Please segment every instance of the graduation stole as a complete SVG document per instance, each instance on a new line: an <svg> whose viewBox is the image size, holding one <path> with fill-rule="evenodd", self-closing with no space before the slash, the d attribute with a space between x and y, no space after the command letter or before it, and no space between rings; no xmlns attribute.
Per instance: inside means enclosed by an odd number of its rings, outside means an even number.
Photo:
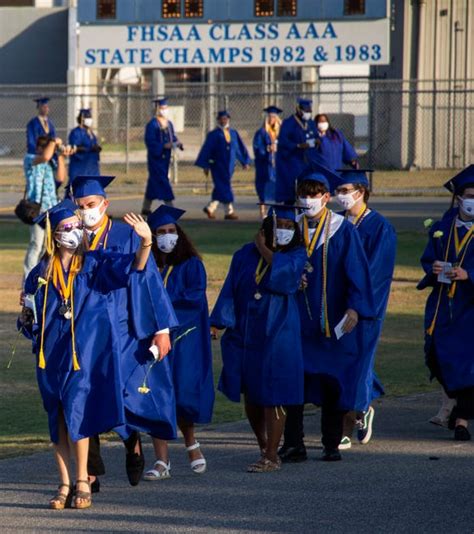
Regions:
<svg viewBox="0 0 474 534"><path fill-rule="evenodd" d="M458 259L460 254L462 254L461 258L459 259L458 266L461 267L466 255L470 243L473 237L474 227L471 227L460 243L459 239L458 230L456 227L456 218L454 218L452 223L443 261L447 262L453 235L454 235L456 260ZM429 328L426 331L428 335L432 336L436 325L436 323L443 291L445 284L440 284L436 308L434 316ZM457 282L453 281L447 292L448 298L453 299L456 291Z"/></svg>
<svg viewBox="0 0 474 534"><path fill-rule="evenodd" d="M167 267L166 272L163 278L163 284L166 289L169 277L174 267L175 266L171 265Z"/></svg>
<svg viewBox="0 0 474 534"><path fill-rule="evenodd" d="M255 273L255 281L258 286L259 284L265 275L269 267L269 264L265 264L265 266L263 266L264 261L263 257L260 257Z"/></svg>
<svg viewBox="0 0 474 534"><path fill-rule="evenodd" d="M231 143L231 134L229 130L229 128L222 128L223 133L225 138L226 143Z"/></svg>
<svg viewBox="0 0 474 534"><path fill-rule="evenodd" d="M265 129L269 136L273 144L277 138L279 134L281 123L280 119L274 124L276 125L272 126L266 121L265 122Z"/></svg>
<svg viewBox="0 0 474 534"><path fill-rule="evenodd" d="M331 337L328 315L327 296L327 249L329 241L329 235L331 220L331 211L324 207L324 213L319 222L318 227L309 243L309 234L307 218L303 216L303 227L304 239L308 257L312 256L315 247L324 228L324 233L322 261L322 290L321 305L320 322L321 330L325 335L326 339Z"/></svg>
<svg viewBox="0 0 474 534"><path fill-rule="evenodd" d="M43 128L46 134L49 134L50 130L49 126L48 119L38 115L38 117Z"/></svg>
<svg viewBox="0 0 474 534"><path fill-rule="evenodd" d="M112 224L112 220L105 214L104 219L94 237L91 243L86 245L88 250L97 250L102 244L102 248L106 248L109 232L111 228Z"/></svg>

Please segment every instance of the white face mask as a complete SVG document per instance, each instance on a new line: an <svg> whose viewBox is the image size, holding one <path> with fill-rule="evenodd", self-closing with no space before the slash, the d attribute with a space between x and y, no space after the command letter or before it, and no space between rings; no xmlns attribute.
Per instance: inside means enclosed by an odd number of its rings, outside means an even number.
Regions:
<svg viewBox="0 0 474 534"><path fill-rule="evenodd" d="M157 244L159 250L165 253L170 253L175 247L177 243L178 239L178 234L170 233L160 234L156 236Z"/></svg>
<svg viewBox="0 0 474 534"><path fill-rule="evenodd" d="M303 120L308 121L311 119L311 112L306 112L306 111L302 113L302 116Z"/></svg>
<svg viewBox="0 0 474 534"><path fill-rule="evenodd" d="M317 126L319 131L324 132L326 132L327 131L329 127L329 123L327 122L318 122L318 124Z"/></svg>
<svg viewBox="0 0 474 534"><path fill-rule="evenodd" d="M74 250L78 248L81 243L83 239L83 229L76 228L68 232L64 232L60 231L56 233L56 241L62 246L68 249Z"/></svg>
<svg viewBox="0 0 474 534"><path fill-rule="evenodd" d="M86 128L91 128L93 124L93 119L91 118L85 118L83 121L84 126L88 127Z"/></svg>
<svg viewBox="0 0 474 534"><path fill-rule="evenodd" d="M324 206L322 197L318 198L300 198L298 199L300 207L307 208L303 210L303 214L312 217L318 214L322 210Z"/></svg>
<svg viewBox="0 0 474 534"><path fill-rule="evenodd" d="M474 199L463 199L459 197L458 196L458 201L460 209L467 217L474 217Z"/></svg>
<svg viewBox="0 0 474 534"><path fill-rule="evenodd" d="M295 232L295 230L287 229L283 229L277 228L276 231L276 241L277 245L282 246L288 245L292 240L294 236Z"/></svg>
<svg viewBox="0 0 474 534"><path fill-rule="evenodd" d="M354 199L354 194L358 192L354 190L354 192L346 194L337 194L336 196L336 200L339 204L340 206L346 210L348 210L352 208L356 203L359 199Z"/></svg>
<svg viewBox="0 0 474 534"><path fill-rule="evenodd" d="M100 211L100 209L104 202L103 199L98 206L93 208L80 210L82 219L87 228L93 227L100 222L105 213Z"/></svg>
<svg viewBox="0 0 474 534"><path fill-rule="evenodd" d="M167 108L160 108L160 115L165 118L168 118L169 116L169 109Z"/></svg>

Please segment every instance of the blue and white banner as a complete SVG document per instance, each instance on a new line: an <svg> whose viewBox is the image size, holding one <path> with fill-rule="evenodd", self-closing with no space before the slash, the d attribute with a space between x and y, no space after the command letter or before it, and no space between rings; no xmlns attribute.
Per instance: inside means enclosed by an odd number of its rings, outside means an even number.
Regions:
<svg viewBox="0 0 474 534"><path fill-rule="evenodd" d="M219 66L243 67L330 65L380 65L389 63L389 19L359 21L288 22L184 24L132 25L125 26L93 25L82 25L79 30L78 41L78 66L97 68L114 67L169 68Z"/></svg>

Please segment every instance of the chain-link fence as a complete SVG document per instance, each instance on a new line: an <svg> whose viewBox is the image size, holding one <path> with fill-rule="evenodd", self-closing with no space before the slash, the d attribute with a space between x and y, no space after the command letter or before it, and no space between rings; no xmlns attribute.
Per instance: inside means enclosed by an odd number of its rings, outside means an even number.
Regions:
<svg viewBox="0 0 474 534"><path fill-rule="evenodd" d="M250 149L253 136L263 120L262 109L269 104L279 105L287 117L294 111L296 96L305 95L314 101L314 112L327 112L333 125L341 129L359 154L362 165L378 169L455 169L464 167L474 160L474 81L395 81L394 80L342 79L323 79L311 84L301 81L264 83L184 83L166 86L172 118L185 150L179 153L180 174L192 165L207 132L215 126L215 116L218 109L227 108L231 114L233 127L237 129ZM102 162L123 165L123 170L129 171L130 165L146 163L146 153L143 141L144 128L152 113L150 88L110 84L83 87L61 86L0 86L0 164L20 162L25 152L25 125L35 113L33 98L43 95L51 96L50 116L60 137L66 139L71 128L75 126L75 117L80 107L91 107L97 133L103 147Z"/></svg>

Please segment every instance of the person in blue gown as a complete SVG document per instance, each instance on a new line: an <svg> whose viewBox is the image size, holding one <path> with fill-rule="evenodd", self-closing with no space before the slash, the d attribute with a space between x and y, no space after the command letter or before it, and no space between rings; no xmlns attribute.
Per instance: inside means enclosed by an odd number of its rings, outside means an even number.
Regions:
<svg viewBox="0 0 474 534"><path fill-rule="evenodd" d="M471 439L467 422L474 417L474 355L471 332L474 319L474 165L473 163L444 185L455 197L459 210L457 216L443 219L433 225L430 231L428 243L421 259L422 266L426 274L419 284L418 289L432 288L426 303L425 316L425 350L426 362L432 377L438 380L449 397L457 401L451 419L455 440L463 441Z"/></svg>
<svg viewBox="0 0 474 534"><path fill-rule="evenodd" d="M30 273L25 283L24 307L18 324L25 335L33 340L33 350L37 357L37 379L44 406L47 413L51 440L53 444L61 482L57 494L50 502L50 508L61 509L71 504L72 486L69 471L69 457L73 450L76 458L76 487L74 495L75 508L88 508L91 504L90 484L87 477L87 461L89 436L106 431L123 422L124 418L120 363L119 320L112 295L115 290L127 287L136 295L143 284L151 284L153 280L145 269L151 249L151 233L147 224L139 217L129 214L124 217L141 239L141 245L135 255L98 252L84 254L82 223L76 213L76 206L67 199L41 215L36 221L46 229L46 253L44 258ZM147 299L132 299L128 309L142 329L157 327L149 311L153 304L149 294Z"/></svg>
<svg viewBox="0 0 474 534"><path fill-rule="evenodd" d="M319 146L319 150L325 161L324 165L328 167L330 170L335 171L344 167L344 165L349 165L353 168L357 169L359 165L358 162L358 156L355 150L345 137L342 131L333 127L330 122L327 114L317 114L314 119L317 129L317 142Z"/></svg>
<svg viewBox="0 0 474 534"><path fill-rule="evenodd" d="M257 195L260 203L260 214L263 220L266 214L265 203L270 203L275 201L276 161L276 157L281 120L279 116L283 111L275 106L269 106L263 110L267 114L262 127L258 129L253 138L253 144L255 168L255 183Z"/></svg>
<svg viewBox="0 0 474 534"><path fill-rule="evenodd" d="M99 143L96 135L92 129L93 123L92 113L90 109L81 109L77 117L78 126L71 130L68 140L69 145L73 148L74 152L69 161L69 183L70 185L76 176L87 175L96 176L100 175L100 153L102 149Z"/></svg>
<svg viewBox="0 0 474 534"><path fill-rule="evenodd" d="M203 424L211 422L214 400L214 390L210 338L209 315L206 291L207 284L205 267L198 253L186 234L177 222L186 211L163 205L149 216L148 222L155 238L152 250L159 269L179 322L179 327L173 331L172 340L173 348L168 358L171 363L176 400L176 408L179 428L183 434L186 448L189 455L191 470L197 474L205 473L207 464L195 435L195 424ZM153 466L144 476L145 480L152 481L169 478L171 466L169 459L167 440L153 429L152 423L147 423L153 440L156 460ZM162 395L161 388L151 387L150 395L156 395L158 404ZM153 418L153 412L141 414L143 418ZM149 380L154 376L150 371Z"/></svg>
<svg viewBox="0 0 474 534"><path fill-rule="evenodd" d="M275 198L276 202L282 202L293 203L296 195L296 179L311 162L325 164L316 143L317 133L315 124L312 118L312 101L304 98L298 98L295 114L283 120L279 135L276 162L276 181Z"/></svg>
<svg viewBox="0 0 474 534"><path fill-rule="evenodd" d="M302 289L298 294L298 304L301 320L301 331L305 371L305 402L321 406L321 427L324 461L334 461L342 459L337 449L342 438L344 417L347 411L360 409L360 389L365 386L366 375L371 355L360 351L360 338L362 331L355 328L360 321L372 320L375 315L369 265L357 229L342 216L326 208L332 193L339 180L338 175L321 166L313 164L300 175L298 183L298 204L305 209L300 221L308 258L303 279ZM291 409L288 413L284 444L279 452L283 462L300 461L307 459L303 438L303 405Z"/></svg>
<svg viewBox="0 0 474 534"><path fill-rule="evenodd" d="M79 209L85 232L87 251L110 250L126 254L134 254L141 245L132 228L128 225L110 218L106 213L110 203L105 191L108 185L114 180L114 176L77 176L72 183L72 194ZM122 353L121 366L125 382L131 376L138 376L146 372L151 356L148 350L151 342L147 339L142 339L137 331L134 318L129 316L127 301L131 298L125 289L114 293L117 304L116 308L119 319ZM162 393L161 403L155 414L155 427L160 426L164 435L171 439L176 435L175 422L174 393L169 362L166 358L156 369L155 379ZM170 349L170 341L169 328L178 324L170 301L159 276L154 289L153 300L156 304L153 309L162 328L154 333L152 344L157 346L162 359L166 356ZM144 460L139 432L140 426L125 424L115 429L124 442L127 450L126 461L127 476L132 486L138 484L144 469ZM95 435L90 441L88 466L90 479L94 482L93 489L99 489L100 485L96 480L98 476L105 474L105 467L101 458L99 436ZM136 405L151 405L134 395L127 394L125 398L125 409L128 423L135 419ZM146 265L148 270L157 271L153 256Z"/></svg>
<svg viewBox="0 0 474 534"><path fill-rule="evenodd" d="M56 132L55 127L49 116L49 110L50 112L49 103L50 99L46 97L34 99L37 105L38 115L29 121L26 128L26 132L27 154L35 154L36 151L37 141L40 136L45 136L56 140Z"/></svg>
<svg viewBox="0 0 474 534"><path fill-rule="evenodd" d="M280 461L277 452L284 426L287 405L298 405L303 403L303 357L301 347L300 323L296 296L306 260L306 253L301 244L301 235L295 221L295 208L276 205L264 222L253 243L246 244L234 254L230 268L211 315L210 319L214 335L220 329L225 329L221 342L223 365L218 387L230 401L239 402L243 393L247 417L260 447L260 459L248 468L248 472L266 472L280 469Z"/></svg>
<svg viewBox="0 0 474 534"><path fill-rule="evenodd" d="M144 139L147 151L148 180L142 207L142 214L148 216L151 212L151 208L153 200L157 199L162 201L166 204L172 206L175 198L171 185L169 177L169 173L172 151L177 149L184 150L183 145L176 136L174 125L169 118L169 110L166 97L152 100L155 106L155 116L148 122L146 126Z"/></svg>
<svg viewBox="0 0 474 534"><path fill-rule="evenodd" d="M371 354L366 360L365 380L360 381L357 401L358 411L351 411L345 416L343 437L339 449L348 449L351 445L351 438L354 426L358 429L357 436L360 443L366 444L371 440L374 411L371 401L383 394L383 388L374 371L375 356L386 312L395 264L397 237L393 226L380 214L368 206L370 194L369 182L366 173L370 170L361 169L357 170L340 170L341 178L336 190L336 200L344 210L343 215L358 231L369 264L375 307L375 319L360 321L356 328L362 329L360 350L364 354Z"/></svg>
<svg viewBox="0 0 474 534"><path fill-rule="evenodd" d="M208 133L204 143L199 152L195 165L202 168L207 178L210 170L213 183L213 189L210 202L202 209L209 219L216 219L215 213L220 203L225 205L225 219L232 220L238 219L233 207L234 197L231 183L237 160L244 169L248 169L251 161L248 151L237 130L230 127L230 115L226 110L218 111L217 119L218 127Z"/></svg>

